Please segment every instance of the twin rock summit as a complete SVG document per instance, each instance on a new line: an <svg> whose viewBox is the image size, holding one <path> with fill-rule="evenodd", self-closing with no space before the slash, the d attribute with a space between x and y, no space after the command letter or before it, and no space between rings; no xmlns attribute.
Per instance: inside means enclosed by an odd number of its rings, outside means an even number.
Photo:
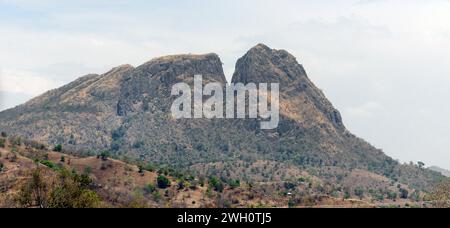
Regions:
<svg viewBox="0 0 450 228"><path fill-rule="evenodd" d="M298 166L322 167L326 166L367 170L382 175L391 176L401 169L401 165L377 149L347 131L344 125L339 111L334 108L324 95L309 79L302 65L297 62L295 57L283 50L275 50L259 43L237 61L235 72L232 79L232 83L280 83L280 123L278 129L267 131L260 130L258 121L249 119L194 119L174 120L171 116L170 107L175 97L171 96L172 85L181 82L192 82L194 75L202 75L205 82L227 83L222 67L222 63L217 54L195 55L179 55L156 58L136 68L129 65L120 66L102 75L88 75L62 87L48 92L17 107L0 113L0 130L52 145L63 144L65 149L82 155L94 151L107 150L118 156L126 156L161 164L167 164L184 168L222 161L250 161L267 160Z"/></svg>

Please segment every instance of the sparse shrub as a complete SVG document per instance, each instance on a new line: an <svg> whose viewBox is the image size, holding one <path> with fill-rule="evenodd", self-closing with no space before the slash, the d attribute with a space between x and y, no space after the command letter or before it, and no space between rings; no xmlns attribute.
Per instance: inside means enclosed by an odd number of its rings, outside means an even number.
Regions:
<svg viewBox="0 0 450 228"><path fill-rule="evenodd" d="M148 164L144 166L143 165L143 169L150 172L154 172L156 169L156 167L152 164L148 163L150 164Z"/></svg>
<svg viewBox="0 0 450 228"><path fill-rule="evenodd" d="M158 202L160 201L162 197L160 192L158 191L154 191L152 195L154 200Z"/></svg>
<svg viewBox="0 0 450 228"><path fill-rule="evenodd" d="M240 180L231 180L229 184L232 189L240 187L241 183L240 184Z"/></svg>
<svg viewBox="0 0 450 228"><path fill-rule="evenodd" d="M84 169L84 174L88 175L92 173L92 167L88 166L87 165Z"/></svg>
<svg viewBox="0 0 450 228"><path fill-rule="evenodd" d="M4 148L5 146L5 139L4 138L0 138L0 148Z"/></svg>
<svg viewBox="0 0 450 228"><path fill-rule="evenodd" d="M58 170L61 168L52 162L48 160L40 160L42 161L38 161L42 164L48 167L49 168L50 168L57 171Z"/></svg>
<svg viewBox="0 0 450 228"><path fill-rule="evenodd" d="M297 188L296 187L296 185L294 183L290 182L285 182L284 185L285 189L290 190Z"/></svg>
<svg viewBox="0 0 450 228"><path fill-rule="evenodd" d="M397 194L397 193L389 191L387 194L388 198L389 199L394 201L397 200L398 195Z"/></svg>
<svg viewBox="0 0 450 228"><path fill-rule="evenodd" d="M170 182L168 178L162 175L161 175L159 176L158 176L157 180L157 184L159 188L164 189L168 188L170 186Z"/></svg>
<svg viewBox="0 0 450 228"><path fill-rule="evenodd" d="M364 189L360 187L356 188L354 191L355 195L361 199L365 198L364 197Z"/></svg>
<svg viewBox="0 0 450 228"><path fill-rule="evenodd" d="M153 193L157 190L154 184L150 183L151 184L146 185L144 189L144 191L148 194L149 194Z"/></svg>
<svg viewBox="0 0 450 228"><path fill-rule="evenodd" d="M351 195L347 190L344 194L344 199L347 200L351 198Z"/></svg>

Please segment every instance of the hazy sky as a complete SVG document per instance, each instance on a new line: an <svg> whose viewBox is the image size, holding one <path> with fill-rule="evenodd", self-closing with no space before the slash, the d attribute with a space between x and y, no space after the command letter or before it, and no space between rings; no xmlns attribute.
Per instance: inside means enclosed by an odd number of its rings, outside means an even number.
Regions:
<svg viewBox="0 0 450 228"><path fill-rule="evenodd" d="M423 161L429 165L438 165L450 170L450 0L444 0L308 0L273 0L134 0L0 0L0 110L15 106L47 90L60 86L88 73L102 73L115 66L128 63L136 66L155 57L168 54L214 52L220 55L228 78L232 75L236 60L257 43L265 43L273 48L289 50L305 67L310 77L342 113L347 126L352 132L365 139L391 156L402 161Z"/></svg>

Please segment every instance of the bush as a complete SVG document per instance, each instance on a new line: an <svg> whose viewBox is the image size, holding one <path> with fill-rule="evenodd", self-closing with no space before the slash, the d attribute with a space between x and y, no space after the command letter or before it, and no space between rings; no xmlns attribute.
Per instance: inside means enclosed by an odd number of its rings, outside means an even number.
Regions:
<svg viewBox="0 0 450 228"><path fill-rule="evenodd" d="M400 191L400 198L403 199L408 199L409 195L409 194L408 190L401 188Z"/></svg>
<svg viewBox="0 0 450 228"><path fill-rule="evenodd" d="M162 175L161 175L159 176L158 176L157 180L157 184L159 188L164 189L168 188L170 186L170 182L168 178Z"/></svg>
<svg viewBox="0 0 450 228"><path fill-rule="evenodd" d="M393 192L388 192L387 196L388 194L388 199L395 201L396 200L398 196L397 193Z"/></svg>
<svg viewBox="0 0 450 228"><path fill-rule="evenodd" d="M86 166L84 169L84 174L88 175L92 173L92 167L90 166Z"/></svg>
<svg viewBox="0 0 450 228"><path fill-rule="evenodd" d="M231 188L234 188L232 189L240 187L240 180L231 180L229 184Z"/></svg>
<svg viewBox="0 0 450 228"><path fill-rule="evenodd" d="M223 192L224 188L224 186L222 182L216 178L212 177L209 182L212 187L213 187L215 191L219 192Z"/></svg>
<svg viewBox="0 0 450 228"><path fill-rule="evenodd" d="M101 158L103 161L107 161L110 156L110 153L108 151L104 151L100 153L97 157L97 158Z"/></svg>
<svg viewBox="0 0 450 228"><path fill-rule="evenodd" d="M97 193L88 189L88 188L92 182L85 174L80 176L75 173L71 173L66 170L60 170L59 177L56 182L45 180L45 176L42 169L37 169L32 171L31 176L25 184L21 188L17 196L17 201L21 207L59 208L89 208L98 207L101 201Z"/></svg>
<svg viewBox="0 0 450 228"><path fill-rule="evenodd" d="M293 183L289 182L285 182L284 185L284 187L288 190L292 190L296 188L296 185Z"/></svg>
<svg viewBox="0 0 450 228"><path fill-rule="evenodd" d="M156 190L156 188L154 184L151 183L149 184L146 186L145 185L144 191L148 194L154 193Z"/></svg>
<svg viewBox="0 0 450 228"><path fill-rule="evenodd" d="M62 152L63 148L61 144L59 144L55 146L53 150L53 151L58 152Z"/></svg>
<svg viewBox="0 0 450 228"><path fill-rule="evenodd" d="M47 167L57 171L57 169L58 171L60 167L59 167L55 164L52 162L48 160L42 160L38 162L42 163L40 164L47 166Z"/></svg>
<svg viewBox="0 0 450 228"><path fill-rule="evenodd" d="M178 190L182 190L185 189L186 186L185 181L179 181L178 186Z"/></svg>
<svg viewBox="0 0 450 228"><path fill-rule="evenodd" d="M359 188L356 188L354 192L356 196L358 196L361 200L364 196L364 189L357 187Z"/></svg>

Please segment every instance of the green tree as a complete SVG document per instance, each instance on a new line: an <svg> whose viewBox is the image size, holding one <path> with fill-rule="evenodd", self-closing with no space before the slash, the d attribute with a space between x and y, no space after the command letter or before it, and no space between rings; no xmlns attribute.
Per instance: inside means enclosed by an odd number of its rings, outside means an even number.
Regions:
<svg viewBox="0 0 450 228"><path fill-rule="evenodd" d="M62 152L63 148L61 144L59 144L55 146L53 150L53 151L58 152Z"/></svg>
<svg viewBox="0 0 450 228"><path fill-rule="evenodd" d="M420 161L418 163L419 168L421 169L425 167L425 163Z"/></svg>
<svg viewBox="0 0 450 228"><path fill-rule="evenodd" d="M168 188L170 186L170 182L168 178L162 175L161 175L157 177L157 184L159 188L164 189Z"/></svg>
<svg viewBox="0 0 450 228"><path fill-rule="evenodd" d="M400 191L400 198L403 199L408 199L409 195L409 194L408 190L407 190L403 188L401 188Z"/></svg>
<svg viewBox="0 0 450 228"><path fill-rule="evenodd" d="M101 158L103 161L107 161L110 156L110 153L108 151L104 151L100 153L97 157L97 158Z"/></svg>
<svg viewBox="0 0 450 228"><path fill-rule="evenodd" d="M22 207L34 207L45 208L47 207L49 190L49 185L45 182L42 170L38 168L32 171L31 170L30 178L21 188L16 199Z"/></svg>
<svg viewBox="0 0 450 228"><path fill-rule="evenodd" d="M213 187L215 191L219 192L223 192L224 188L224 186L222 182L223 181L221 181L214 177L210 178L209 182L212 187Z"/></svg>
<svg viewBox="0 0 450 228"><path fill-rule="evenodd" d="M86 175L79 175L70 172L66 170L62 170L59 179L60 181L51 192L48 206L51 208L93 208L98 207L101 201L97 193L89 189L88 188L93 181Z"/></svg>

